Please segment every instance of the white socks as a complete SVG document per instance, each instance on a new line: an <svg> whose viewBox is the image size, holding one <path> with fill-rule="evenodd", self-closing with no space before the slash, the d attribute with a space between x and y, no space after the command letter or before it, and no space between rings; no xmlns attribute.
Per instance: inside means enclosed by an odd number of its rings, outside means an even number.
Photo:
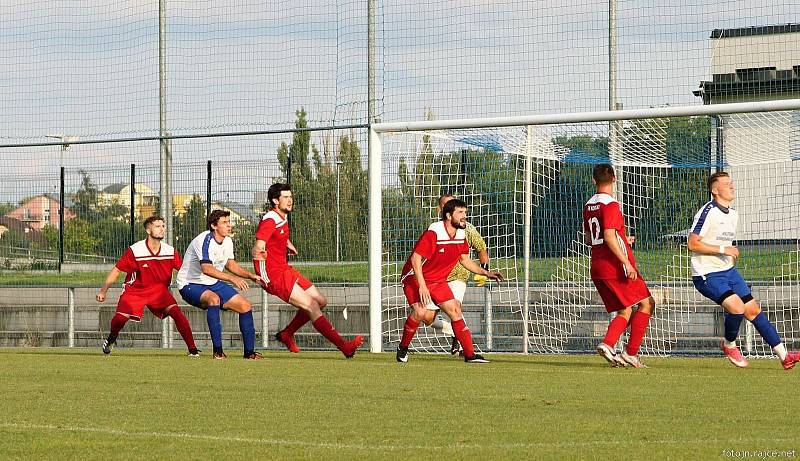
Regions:
<svg viewBox="0 0 800 461"><path fill-rule="evenodd" d="M434 320L430 326L435 329L440 331L444 334L451 336L454 336L454 334L451 323L445 320L440 316L436 316Z"/></svg>
<svg viewBox="0 0 800 461"><path fill-rule="evenodd" d="M780 343L772 349L778 355L779 359L783 362L787 356L787 352L786 347L782 344L784 343Z"/></svg>

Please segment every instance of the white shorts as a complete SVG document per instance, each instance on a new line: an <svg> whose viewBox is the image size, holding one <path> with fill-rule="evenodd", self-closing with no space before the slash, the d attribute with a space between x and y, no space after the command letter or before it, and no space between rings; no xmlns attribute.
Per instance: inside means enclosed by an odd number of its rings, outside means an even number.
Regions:
<svg viewBox="0 0 800 461"><path fill-rule="evenodd" d="M455 299L461 304L463 304L463 300L466 292L467 284L462 281L457 280L448 282L448 285ZM440 308L432 302L426 305L426 310L438 311Z"/></svg>

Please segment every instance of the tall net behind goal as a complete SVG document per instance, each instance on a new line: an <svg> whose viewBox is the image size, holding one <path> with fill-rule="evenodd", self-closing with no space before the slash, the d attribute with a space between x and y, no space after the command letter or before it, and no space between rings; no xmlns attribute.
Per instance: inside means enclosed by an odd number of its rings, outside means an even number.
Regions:
<svg viewBox="0 0 800 461"><path fill-rule="evenodd" d="M800 111L778 111L727 115L652 118L544 125L382 133L383 173L383 241L382 328L390 345L398 342L409 310L397 277L418 236L436 217L436 201L441 194L452 193L470 204L469 217L488 244L492 269L502 271L507 281L481 289L470 283L464 303L465 317L481 349L551 353L589 352L603 338L609 319L589 277L589 250L582 231L582 206L595 191L591 175L594 164L613 163L618 177L616 195L621 204L629 233L636 237L634 249L639 269L649 286L657 305L641 352L652 355L716 353L721 332L722 310L696 292L692 284L686 241L694 214L710 199L705 186L708 175L718 170L731 173L738 193L734 206L740 213L737 242L742 255L736 264L789 347L797 347L800 340L800 194ZM450 339L423 326L411 347L421 351L445 351ZM748 323L742 328L743 352L752 356L772 354L770 349Z"/></svg>

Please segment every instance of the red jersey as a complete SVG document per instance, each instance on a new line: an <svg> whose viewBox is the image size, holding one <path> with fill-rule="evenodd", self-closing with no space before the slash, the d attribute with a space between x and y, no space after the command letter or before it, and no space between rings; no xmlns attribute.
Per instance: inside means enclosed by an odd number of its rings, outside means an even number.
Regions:
<svg viewBox="0 0 800 461"><path fill-rule="evenodd" d="M413 252L419 254L423 259L422 269L425 282L430 283L447 282L447 278L459 260L462 254L469 254L469 248L464 229L457 229L454 236L449 235L445 227L444 221L439 221L430 225L428 229L422 234L416 243ZM401 275L401 281L413 276L413 269L410 255L403 268Z"/></svg>
<svg viewBox="0 0 800 461"><path fill-rule="evenodd" d="M171 284L173 270L179 270L182 264L182 260L178 252L169 244L162 242L158 253L153 253L147 244L147 240L141 240L130 246L115 265L117 269L127 274L124 287L125 291L133 291L148 290L157 284L167 288Z"/></svg>
<svg viewBox="0 0 800 461"><path fill-rule="evenodd" d="M627 274L622 264L606 244L604 240L604 230L613 229L617 231L617 240L622 250L632 265L636 267L635 259L631 248L626 239L624 220L619 204L611 195L604 193L597 193L585 205L583 211L584 230L591 244L591 278L596 280L605 279L617 279L626 278Z"/></svg>
<svg viewBox="0 0 800 461"><path fill-rule="evenodd" d="M263 240L266 244L266 270L268 278L273 279L275 275L289 267L287 259L287 245L290 238L290 231L287 219L274 209L272 209L264 215L258 226L255 236L257 240Z"/></svg>

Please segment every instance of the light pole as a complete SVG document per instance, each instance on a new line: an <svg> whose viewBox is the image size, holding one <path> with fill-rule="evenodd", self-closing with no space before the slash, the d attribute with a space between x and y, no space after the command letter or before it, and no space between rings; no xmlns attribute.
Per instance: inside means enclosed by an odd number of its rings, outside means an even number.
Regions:
<svg viewBox="0 0 800 461"><path fill-rule="evenodd" d="M64 154L66 150L70 149L71 145L69 144L78 140L78 136L73 136L62 134L49 134L44 137L60 140L62 142L60 150L59 164L59 168L62 168L64 165Z"/></svg>
<svg viewBox="0 0 800 461"><path fill-rule="evenodd" d="M340 192L340 166L343 162L337 159L336 163L336 234L335 238L336 250L336 261L338 262L340 259Z"/></svg>

